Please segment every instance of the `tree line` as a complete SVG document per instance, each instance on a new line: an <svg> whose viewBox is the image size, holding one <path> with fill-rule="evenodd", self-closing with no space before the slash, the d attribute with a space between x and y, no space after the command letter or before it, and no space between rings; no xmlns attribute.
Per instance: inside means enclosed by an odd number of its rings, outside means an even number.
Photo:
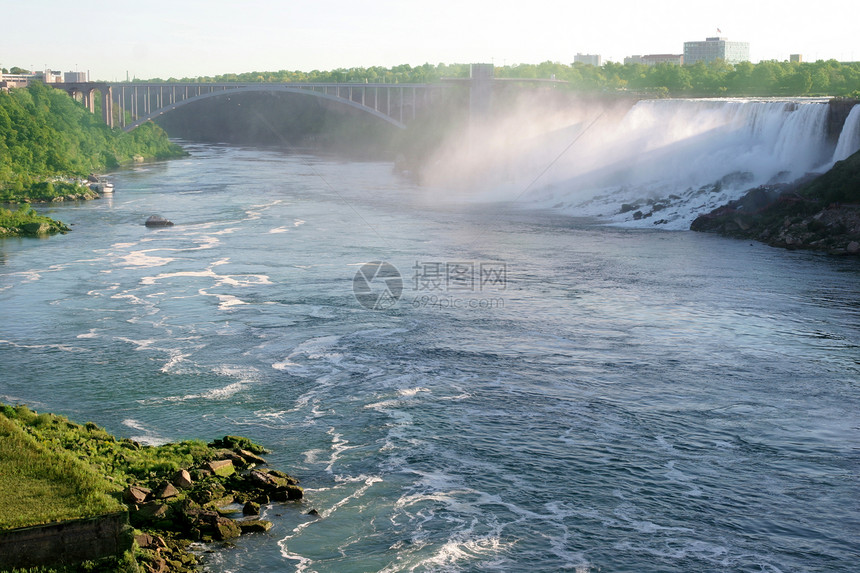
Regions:
<svg viewBox="0 0 860 573"><path fill-rule="evenodd" d="M833 60L810 62L789 62L765 61L755 64L748 62L733 64L719 60L709 63L698 62L692 65L657 64L653 66L609 62L599 67L580 63L566 64L550 61L537 64L518 64L495 67L496 78L525 79L554 79L565 83L558 88L592 92L631 92L645 95L710 97L717 96L827 96L860 97L860 62L840 62ZM146 81L195 83L258 82L285 83L290 82L317 83L434 83L447 79L468 78L469 64L426 64L414 67L406 64L389 68L379 67L338 68L334 70L251 72L177 79L154 78Z"/></svg>

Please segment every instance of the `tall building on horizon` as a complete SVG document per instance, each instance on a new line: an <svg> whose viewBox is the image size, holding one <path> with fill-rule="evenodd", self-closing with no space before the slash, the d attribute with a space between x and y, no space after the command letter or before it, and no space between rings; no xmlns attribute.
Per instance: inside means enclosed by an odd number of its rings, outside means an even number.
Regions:
<svg viewBox="0 0 860 573"><path fill-rule="evenodd" d="M692 41L684 43L684 65L692 65L699 61L707 63L720 59L731 64L735 64L750 60L749 42L733 42L724 37L710 37L703 41Z"/></svg>
<svg viewBox="0 0 860 573"><path fill-rule="evenodd" d="M602 64L602 58L600 55L586 54L577 53L574 58L574 63L582 63L588 65L592 65L599 68Z"/></svg>

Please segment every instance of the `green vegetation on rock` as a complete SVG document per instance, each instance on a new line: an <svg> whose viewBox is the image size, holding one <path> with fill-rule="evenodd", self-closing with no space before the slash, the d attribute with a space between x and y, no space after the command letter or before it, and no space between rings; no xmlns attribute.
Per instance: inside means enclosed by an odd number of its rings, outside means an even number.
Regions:
<svg viewBox="0 0 860 573"><path fill-rule="evenodd" d="M57 233L65 233L70 230L65 224L45 216L38 215L29 204L24 204L14 211L0 207L0 237L23 236L42 236Z"/></svg>

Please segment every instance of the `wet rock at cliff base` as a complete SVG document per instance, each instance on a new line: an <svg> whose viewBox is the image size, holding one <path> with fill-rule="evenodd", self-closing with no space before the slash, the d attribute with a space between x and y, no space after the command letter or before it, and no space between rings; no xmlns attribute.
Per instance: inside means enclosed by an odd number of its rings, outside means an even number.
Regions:
<svg viewBox="0 0 860 573"><path fill-rule="evenodd" d="M252 501L248 501L243 507L242 511L244 515L249 516L255 516L260 514L260 504Z"/></svg>
<svg viewBox="0 0 860 573"><path fill-rule="evenodd" d="M173 226L174 223L158 215L153 215L148 218L145 223L145 226L150 227L162 227Z"/></svg>
<svg viewBox="0 0 860 573"><path fill-rule="evenodd" d="M259 532L263 533L272 528L273 524L266 520L254 519L256 520L248 520L237 522L241 530L242 534Z"/></svg>
<svg viewBox="0 0 860 573"><path fill-rule="evenodd" d="M244 459L247 464L253 464L262 465L267 464L265 459L247 450L241 449L237 453Z"/></svg>

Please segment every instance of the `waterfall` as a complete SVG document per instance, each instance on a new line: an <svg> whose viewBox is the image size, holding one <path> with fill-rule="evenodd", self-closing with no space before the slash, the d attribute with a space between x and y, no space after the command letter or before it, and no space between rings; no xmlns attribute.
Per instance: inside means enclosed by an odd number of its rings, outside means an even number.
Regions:
<svg viewBox="0 0 860 573"><path fill-rule="evenodd" d="M860 150L860 105L854 105L846 119L837 144L833 157L833 162L843 160L859 150Z"/></svg>
<svg viewBox="0 0 860 573"><path fill-rule="evenodd" d="M827 138L828 103L822 99L776 100L704 99L700 100L646 100L637 102L617 124L602 126L578 142L578 148L555 169L554 177L535 198L544 206L554 206L572 214L604 217L609 222L648 226L658 223L664 228L687 228L694 217L739 197L750 188L780 182L790 182L811 172L825 169L831 160L833 147ZM858 115L854 109L852 119L856 124ZM632 218L635 211L641 211L638 219Z"/></svg>

